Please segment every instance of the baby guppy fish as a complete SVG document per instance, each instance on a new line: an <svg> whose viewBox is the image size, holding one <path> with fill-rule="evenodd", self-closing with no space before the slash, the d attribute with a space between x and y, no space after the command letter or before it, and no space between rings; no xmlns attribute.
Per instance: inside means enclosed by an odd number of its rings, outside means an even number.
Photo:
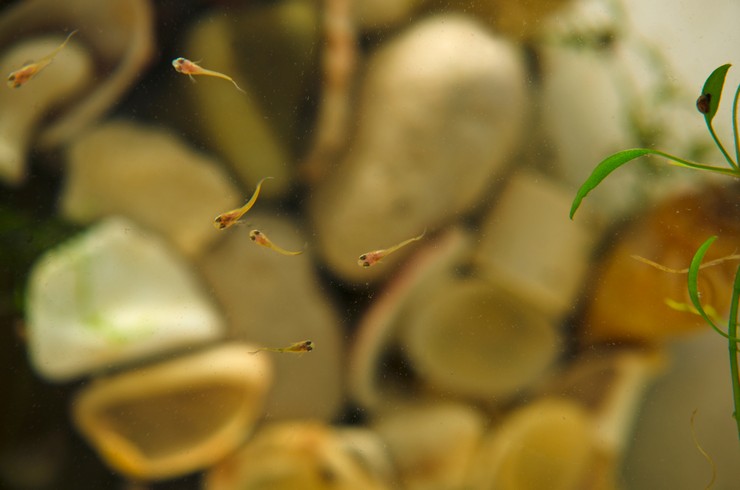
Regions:
<svg viewBox="0 0 740 490"><path fill-rule="evenodd" d="M358 265L365 268L368 268L374 265L388 255L407 245L412 242L419 240L426 234L426 228L423 233L418 236L408 239L387 249L383 249L370 252L360 255L358 262Z"/></svg>
<svg viewBox="0 0 740 490"><path fill-rule="evenodd" d="M172 65L177 72L187 75L194 81L193 75L197 75L210 76L219 78L230 81L237 89L243 93L247 93L242 89L241 89L235 81L229 76L219 72L203 68L196 63L182 57L178 57L172 61Z"/></svg>
<svg viewBox="0 0 740 490"><path fill-rule="evenodd" d="M21 68L13 72L8 76L7 83L11 88L19 88L34 77L51 63L55 57L66 45L72 36L78 32L78 30L73 30L67 37L64 42L50 53L37 61L28 63Z"/></svg>
<svg viewBox="0 0 740 490"><path fill-rule="evenodd" d="M305 340L290 345L290 346L282 348L276 348L264 347L260 348L255 351L250 352L250 354L255 354L261 351L266 351L282 353L303 353L312 351L314 348L313 341L309 340Z"/></svg>
<svg viewBox="0 0 740 490"><path fill-rule="evenodd" d="M289 251L282 248L276 245L262 232L258 230L252 230L249 235L251 240L258 244L271 249L281 254L290 256L299 255L303 253L303 251Z"/></svg>
<svg viewBox="0 0 740 490"><path fill-rule="evenodd" d="M214 226L218 229L224 229L229 227L236 223L247 211L249 211L256 201L261 189L262 183L266 180L274 178L272 177L265 177L258 182L254 193L245 205L239 208L218 215L214 220Z"/></svg>

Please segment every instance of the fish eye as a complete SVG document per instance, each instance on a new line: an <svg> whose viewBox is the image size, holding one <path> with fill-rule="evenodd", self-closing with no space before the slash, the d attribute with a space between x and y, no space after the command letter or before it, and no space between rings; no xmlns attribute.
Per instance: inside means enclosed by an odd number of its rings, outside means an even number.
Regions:
<svg viewBox="0 0 740 490"><path fill-rule="evenodd" d="M360 262L361 261L365 261L367 257L367 256L368 255L364 254L359 257Z"/></svg>
<svg viewBox="0 0 740 490"><path fill-rule="evenodd" d="M366 261L365 262L364 261L362 265L364 268L368 268L372 265L368 262Z"/></svg>
<svg viewBox="0 0 740 490"><path fill-rule="evenodd" d="M8 77L8 81L15 81L16 77L15 74L12 74Z"/></svg>

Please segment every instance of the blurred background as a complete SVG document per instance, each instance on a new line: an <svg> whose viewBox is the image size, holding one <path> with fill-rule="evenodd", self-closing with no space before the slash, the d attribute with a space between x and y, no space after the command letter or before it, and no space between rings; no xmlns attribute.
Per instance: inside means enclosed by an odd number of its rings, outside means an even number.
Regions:
<svg viewBox="0 0 740 490"><path fill-rule="evenodd" d="M588 195L571 221L569 214L575 193L601 160L622 149L645 147L728 169L695 103L713 69L738 60L740 4L729 0L639 2L635 0L187 0L28 0L0 2L0 66L4 74L33 71L21 87L0 87L0 482L0 489L609 489L698 488L733 489L740 476L740 453L726 340L709 328L689 305L686 270L701 243L717 235L704 261L727 258L699 274L700 298L726 328L740 243L740 195L737 177L678 168L652 156L621 167ZM732 66L713 126L731 158L737 159L736 91L740 76ZM255 197L253 205L235 225L219 231L213 219ZM179 73L171 62L183 56L207 72ZM301 254L287 255L249 239L256 228L277 247ZM363 268L358 257L378 250L383 260ZM311 352L290 352L305 339L314 342Z"/></svg>

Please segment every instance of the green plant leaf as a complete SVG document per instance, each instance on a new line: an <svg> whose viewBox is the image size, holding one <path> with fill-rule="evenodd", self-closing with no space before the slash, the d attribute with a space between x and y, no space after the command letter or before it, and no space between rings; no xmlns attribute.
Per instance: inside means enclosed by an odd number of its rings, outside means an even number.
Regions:
<svg viewBox="0 0 740 490"><path fill-rule="evenodd" d="M708 324L716 330L720 330L705 311L701 303L698 288L698 276L701 264L708 249L717 238L717 236L712 236L703 243L696 252L691 262L688 273L688 290L690 299L697 311Z"/></svg>
<svg viewBox="0 0 740 490"><path fill-rule="evenodd" d="M701 264L708 249L718 236L712 236L701 245L695 254L691 262L688 273L688 288L689 298L699 314L705 321L710 326L718 333L731 341L736 342L740 340L733 335L726 333L719 328L710 317L702 306L698 289L698 276ZM736 287L740 287L737 283Z"/></svg>
<svg viewBox="0 0 740 490"><path fill-rule="evenodd" d="M595 168L592 173L579 189L573 202L570 213L571 220L582 201L588 194L592 190L600 184L608 175L621 166L639 157L653 152L653 150L641 148L631 149L621 151L614 154L601 161Z"/></svg>
<svg viewBox="0 0 740 490"><path fill-rule="evenodd" d="M694 162L677 157L658 150L641 148L620 151L608 157L599 163L585 182L580 187L572 204L570 215L571 220L587 194L600 184L608 175L621 166L639 157L647 155L654 155L668 159L670 164L691 169L708 171L736 177L740 177L740 171L735 168L723 168L706 165Z"/></svg>
<svg viewBox="0 0 740 490"><path fill-rule="evenodd" d="M719 106L721 95L727 72L731 65L725 64L715 69L706 80L702 89L702 93L697 101L697 107L704 115L706 121L709 124L715 116Z"/></svg>

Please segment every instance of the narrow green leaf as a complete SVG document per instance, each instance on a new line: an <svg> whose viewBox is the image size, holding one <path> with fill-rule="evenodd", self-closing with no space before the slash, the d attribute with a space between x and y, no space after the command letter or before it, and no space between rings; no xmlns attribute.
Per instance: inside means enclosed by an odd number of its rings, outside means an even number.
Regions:
<svg viewBox="0 0 740 490"><path fill-rule="evenodd" d="M688 290L690 299L697 311L708 324L716 330L720 330L718 328L704 310L700 300L698 288L698 276L701 264L708 249L717 238L717 236L712 236L703 243L696 252L691 262L688 273Z"/></svg>
<svg viewBox="0 0 740 490"><path fill-rule="evenodd" d="M733 335L729 335L720 329L713 321L704 309L701 303L700 296L698 289L698 276L701 264L708 249L718 236L712 236L701 245L695 254L691 262L688 273L688 291L690 299L695 308L708 325L714 329L718 333L731 341L736 342L740 340ZM733 297L736 291L733 288Z"/></svg>
<svg viewBox="0 0 740 490"><path fill-rule="evenodd" d="M727 72L731 65L725 64L714 70L706 80L701 93L697 101L697 109L704 114L705 119L708 124L712 121L717 112Z"/></svg>
<svg viewBox="0 0 740 490"><path fill-rule="evenodd" d="M641 148L620 151L608 157L597 165L591 174L578 190L571 207L570 218L572 219L583 199L611 173L619 167L639 157L647 155L655 155L668 159L670 164L691 169L708 171L736 177L740 177L740 171L735 168L724 168L711 166L697 163L674 156L658 150Z"/></svg>
<svg viewBox="0 0 740 490"><path fill-rule="evenodd" d="M599 163L585 182L580 187L572 204L570 215L571 220L582 201L588 194L592 190L600 184L608 175L619 167L639 157L653 152L653 150L641 148L635 149L623 150L608 157Z"/></svg>

